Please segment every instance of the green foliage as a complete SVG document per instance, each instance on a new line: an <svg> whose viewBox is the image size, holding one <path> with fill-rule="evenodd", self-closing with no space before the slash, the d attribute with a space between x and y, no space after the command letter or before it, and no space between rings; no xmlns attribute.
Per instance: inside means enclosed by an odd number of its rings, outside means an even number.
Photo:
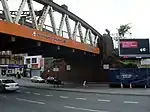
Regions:
<svg viewBox="0 0 150 112"><path fill-rule="evenodd" d="M124 62L120 61L121 65L121 67L126 68L137 68L137 64L132 62Z"/></svg>
<svg viewBox="0 0 150 112"><path fill-rule="evenodd" d="M129 31L131 28L131 26L128 26L131 24L126 24L124 25L119 25L121 26L117 29L118 31L118 35L119 33L120 38L124 38L125 35L128 31L129 33Z"/></svg>

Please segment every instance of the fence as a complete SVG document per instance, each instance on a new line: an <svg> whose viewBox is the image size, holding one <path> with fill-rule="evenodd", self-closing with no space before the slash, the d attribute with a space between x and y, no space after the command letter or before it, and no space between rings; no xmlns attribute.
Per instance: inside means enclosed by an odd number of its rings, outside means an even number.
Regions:
<svg viewBox="0 0 150 112"><path fill-rule="evenodd" d="M132 85L130 84L137 86L135 85L139 86L137 85L142 86L146 86L150 87L150 68L111 68L109 72L109 80L110 84L119 84L128 85Z"/></svg>

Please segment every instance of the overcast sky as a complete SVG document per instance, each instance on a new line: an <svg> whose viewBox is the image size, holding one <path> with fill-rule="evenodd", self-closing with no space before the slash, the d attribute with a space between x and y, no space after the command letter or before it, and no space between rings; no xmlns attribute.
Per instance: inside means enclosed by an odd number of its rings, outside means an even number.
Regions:
<svg viewBox="0 0 150 112"><path fill-rule="evenodd" d="M52 0L55 2L61 5L61 4L65 4L68 5L69 10L77 15L81 18L83 19L96 29L98 31L101 33L104 33L104 31L106 28L110 30L113 33L117 32L116 29L121 24L132 23L132 31L131 29L132 34L132 38L149 38L150 36L150 12L149 14L150 8L150 0ZM21 0L8 0L11 8L11 10L17 10ZM39 9L41 6L37 4L35 9Z"/></svg>

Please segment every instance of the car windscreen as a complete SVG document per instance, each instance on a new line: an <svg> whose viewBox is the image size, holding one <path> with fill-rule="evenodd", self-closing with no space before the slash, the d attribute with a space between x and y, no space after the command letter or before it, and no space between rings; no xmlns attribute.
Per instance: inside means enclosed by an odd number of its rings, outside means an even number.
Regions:
<svg viewBox="0 0 150 112"><path fill-rule="evenodd" d="M13 80L2 80L2 83L15 83L15 81Z"/></svg>
<svg viewBox="0 0 150 112"><path fill-rule="evenodd" d="M39 77L37 79L41 80L43 78Z"/></svg>
<svg viewBox="0 0 150 112"><path fill-rule="evenodd" d="M38 79L40 77L31 77L34 79Z"/></svg>

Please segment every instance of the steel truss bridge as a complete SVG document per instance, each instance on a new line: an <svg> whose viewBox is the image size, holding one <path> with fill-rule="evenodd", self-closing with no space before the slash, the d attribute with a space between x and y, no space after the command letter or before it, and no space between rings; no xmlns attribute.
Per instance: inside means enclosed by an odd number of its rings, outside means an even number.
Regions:
<svg viewBox="0 0 150 112"><path fill-rule="evenodd" d="M95 54L99 54L100 50L97 46L97 39L102 37L102 35L87 23L83 20L68 10L67 6L63 5L61 6L55 3L51 0L21 0L21 3L19 7L18 5L18 11L10 11L10 5L7 0L0 0L3 9L1 10L0 11L0 16L1 20L0 21L0 33L9 34L9 35L21 37L34 40L41 42L44 42L61 46L64 46L69 48L76 49L83 51L90 52ZM54 14L56 12L60 14L61 14L60 24L59 27L56 27L56 20ZM43 8L38 11L34 11L35 5L34 7L34 2L36 2L42 4ZM65 37L63 29L64 25L66 25L67 33L68 38ZM47 24L48 25L45 24L46 18L48 15L51 23ZM27 3L29 11L25 11L24 8ZM70 25L70 21L73 21L75 25L74 26ZM53 30L49 30L50 27ZM77 31L78 33L80 35L77 35ZM85 32L82 31L85 30Z"/></svg>
<svg viewBox="0 0 150 112"><path fill-rule="evenodd" d="M76 81L85 81L83 80L92 81L102 81L108 77L102 72L102 65L101 67L102 59L102 55L105 48L101 43L105 46L107 43L103 41L104 37L97 31L91 26L83 20L68 10L68 8L65 4L61 6L55 3L51 0L20 0L20 4L17 11L12 11L10 6L12 6L8 0L0 0L3 9L0 9L0 50L10 50L15 53L29 53L29 55L43 55L46 57L52 56L56 58L64 58L65 62L71 65L71 71L60 74L63 80ZM36 2L42 6L41 9L35 5ZM60 15L59 20L56 13ZM50 19L47 22L47 16ZM64 31L64 27L67 29ZM38 8L39 10L34 10ZM27 5L28 11L26 8ZM56 24L59 23L59 25ZM11 0L14 1L16 0Z"/></svg>

